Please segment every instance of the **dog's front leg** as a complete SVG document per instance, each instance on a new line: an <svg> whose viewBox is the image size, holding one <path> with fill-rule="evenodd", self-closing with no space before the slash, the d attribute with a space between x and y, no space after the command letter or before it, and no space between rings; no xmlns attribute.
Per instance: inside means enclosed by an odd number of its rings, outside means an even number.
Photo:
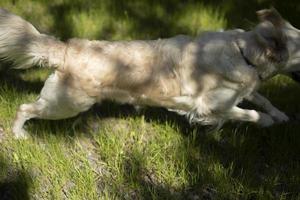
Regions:
<svg viewBox="0 0 300 200"><path fill-rule="evenodd" d="M270 126L274 124L274 121L271 116L265 113L259 112L255 110L253 110L243 109L236 106L234 106L234 107L227 111L225 113L223 117L227 118L228 119L233 120L246 121L256 123L264 127L266 127Z"/></svg>
<svg viewBox="0 0 300 200"><path fill-rule="evenodd" d="M280 122L285 122L289 120L288 116L286 114L282 112L272 105L270 101L258 93L256 91L246 98L246 99L256 105L264 109L275 121Z"/></svg>

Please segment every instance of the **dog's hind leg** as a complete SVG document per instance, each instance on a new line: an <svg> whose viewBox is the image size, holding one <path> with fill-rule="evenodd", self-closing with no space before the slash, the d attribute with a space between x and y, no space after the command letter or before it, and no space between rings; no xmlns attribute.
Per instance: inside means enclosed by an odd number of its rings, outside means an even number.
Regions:
<svg viewBox="0 0 300 200"><path fill-rule="evenodd" d="M40 98L39 100L33 103L27 104L23 104L20 106L15 119L14 122L12 130L14 134L15 138L27 138L27 133L23 127L26 121L32 118L34 118L38 117L41 113L41 111L45 110L47 106L47 102L43 99Z"/></svg>
<svg viewBox="0 0 300 200"><path fill-rule="evenodd" d="M64 79L61 79L55 74L48 78L41 92L40 98L36 102L32 103L26 104L21 105L16 115L12 130L16 138L26 138L27 134L23 127L26 121L33 118L46 119L51 119L53 120L69 118L75 116L81 112L88 110L95 102L95 99L91 98L83 91L77 88L74 88L74 85L66 83Z"/></svg>
<svg viewBox="0 0 300 200"><path fill-rule="evenodd" d="M92 104L88 107L85 106L85 109L80 109L71 107L65 102L62 103L58 98L57 102L49 101L43 98L39 98L36 102L27 104L22 104L19 108L14 121L12 130L15 138L25 138L27 137L27 133L23 127L26 121L33 118L46 119L56 120L61 119L69 118L75 116L81 112L85 111L86 110L94 104Z"/></svg>

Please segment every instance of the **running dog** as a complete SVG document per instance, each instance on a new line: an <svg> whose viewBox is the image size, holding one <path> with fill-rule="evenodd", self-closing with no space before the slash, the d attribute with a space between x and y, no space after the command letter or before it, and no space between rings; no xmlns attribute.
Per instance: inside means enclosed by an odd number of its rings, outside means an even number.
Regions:
<svg viewBox="0 0 300 200"><path fill-rule="evenodd" d="M12 62L16 68L27 68L38 65L55 69L54 73L47 79L39 97L36 102L21 105L16 115L12 130L16 138L26 138L27 134L23 127L25 122L32 118L49 119L54 120L72 117L88 109L93 105L107 99L123 103L164 107L170 110L187 116L189 121L205 125L220 125L227 120L237 120L253 122L265 127L271 125L275 122L283 122L288 121L288 117L276 108L265 98L256 92L261 82L279 73L285 73L300 70L300 32L281 17L275 9L262 10L257 12L260 23L251 31L232 30L221 32L206 32L196 37L181 35L167 39L140 41L91 41L83 39L72 39L65 43L51 36L39 33L32 25L21 18L1 8L0 13L0 57ZM264 108L266 112L239 108L237 104L246 99Z"/></svg>

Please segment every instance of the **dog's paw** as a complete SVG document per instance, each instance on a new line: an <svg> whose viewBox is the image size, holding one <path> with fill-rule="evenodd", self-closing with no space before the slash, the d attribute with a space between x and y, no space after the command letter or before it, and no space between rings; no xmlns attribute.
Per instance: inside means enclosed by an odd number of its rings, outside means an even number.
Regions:
<svg viewBox="0 0 300 200"><path fill-rule="evenodd" d="M264 113L260 113L259 118L258 124L263 127L268 127L274 124L274 122L273 118L269 115Z"/></svg>
<svg viewBox="0 0 300 200"><path fill-rule="evenodd" d="M272 110L274 111L270 112L271 117L277 122L281 123L289 121L289 117L284 113L278 110Z"/></svg>
<svg viewBox="0 0 300 200"><path fill-rule="evenodd" d="M25 129L21 129L19 130L13 130L14 138L17 139L27 139L29 135Z"/></svg>

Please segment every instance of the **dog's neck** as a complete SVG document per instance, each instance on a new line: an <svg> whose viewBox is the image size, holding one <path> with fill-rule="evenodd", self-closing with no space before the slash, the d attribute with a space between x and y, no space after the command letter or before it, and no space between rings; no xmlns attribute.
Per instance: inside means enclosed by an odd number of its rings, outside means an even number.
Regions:
<svg viewBox="0 0 300 200"><path fill-rule="evenodd" d="M257 66L250 61L249 58L247 58L242 48L238 45L238 46L240 53L247 64L248 65L254 68L257 68Z"/></svg>
<svg viewBox="0 0 300 200"><path fill-rule="evenodd" d="M248 66L252 67L256 70L260 80L264 80L269 79L269 78L274 76L277 72L275 68L268 63L268 65L265 60L263 51L261 47L258 43L254 34L252 31L248 31L250 32L246 32L239 34L236 38L236 43L239 49L240 53L242 57L248 65Z"/></svg>
<svg viewBox="0 0 300 200"><path fill-rule="evenodd" d="M263 78L257 69L257 67L254 63L249 60L249 59L245 54L244 50L246 47L244 46L246 46L243 42L242 43L240 39L237 40L237 45L240 53L245 62L248 66L253 68L257 71L259 79L260 79L262 82Z"/></svg>
<svg viewBox="0 0 300 200"><path fill-rule="evenodd" d="M245 61L247 65L253 68L255 68L258 74L258 76L261 82L263 79L263 78L257 69L257 66L250 61L246 56L243 51L243 49L239 46L238 46L240 53L242 57Z"/></svg>

